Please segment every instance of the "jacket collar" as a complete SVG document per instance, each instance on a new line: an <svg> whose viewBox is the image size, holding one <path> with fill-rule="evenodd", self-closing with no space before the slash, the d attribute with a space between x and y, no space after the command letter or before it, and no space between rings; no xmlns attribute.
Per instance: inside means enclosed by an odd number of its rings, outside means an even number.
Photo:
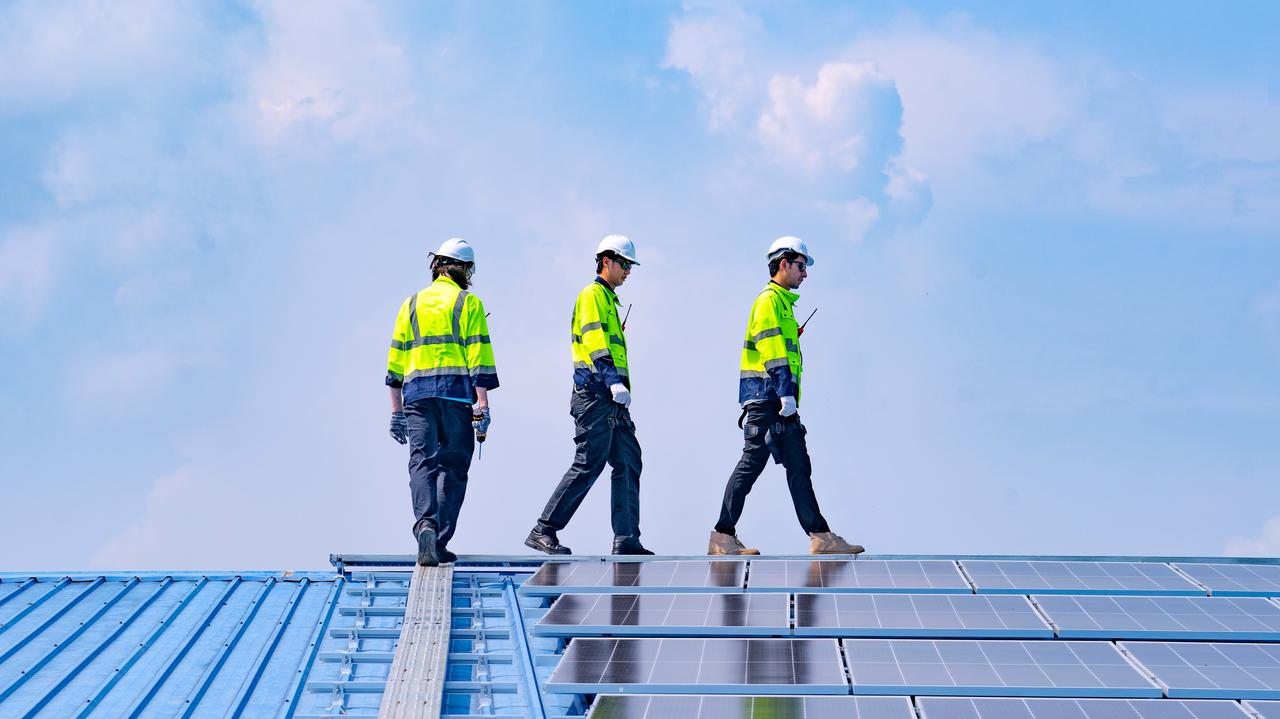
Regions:
<svg viewBox="0 0 1280 719"><path fill-rule="evenodd" d="M447 275L447 273L441 273L433 282L433 284L440 283L446 283L460 290L461 290L460 286Z"/></svg>
<svg viewBox="0 0 1280 719"><path fill-rule="evenodd" d="M620 302L616 292L605 280L597 275L595 278L595 282L599 283L606 291L611 299L616 303Z"/></svg>
<svg viewBox="0 0 1280 719"><path fill-rule="evenodd" d="M796 293L791 291L771 280L766 286L766 290L771 290L781 295L791 304L795 304L798 300L800 296Z"/></svg>

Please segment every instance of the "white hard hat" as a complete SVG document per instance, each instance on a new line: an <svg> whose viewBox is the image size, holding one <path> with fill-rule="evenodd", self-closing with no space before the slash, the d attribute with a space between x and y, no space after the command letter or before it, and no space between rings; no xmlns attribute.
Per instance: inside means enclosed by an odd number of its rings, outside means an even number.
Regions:
<svg viewBox="0 0 1280 719"><path fill-rule="evenodd" d="M636 259L636 252L635 245L630 239L623 235L619 234L610 234L601 240L597 248L596 255L610 251L635 265L640 265Z"/></svg>
<svg viewBox="0 0 1280 719"><path fill-rule="evenodd" d="M804 241L796 237L788 236L784 236L779 238L772 243L768 252L768 259L772 260L778 255L785 252L793 252L803 255L806 259L806 267L815 264L813 256L809 251Z"/></svg>
<svg viewBox="0 0 1280 719"><path fill-rule="evenodd" d="M443 243L437 251L433 254L437 256L446 257L472 264L473 268L475 264L475 254L473 249L465 240L458 238L450 238Z"/></svg>

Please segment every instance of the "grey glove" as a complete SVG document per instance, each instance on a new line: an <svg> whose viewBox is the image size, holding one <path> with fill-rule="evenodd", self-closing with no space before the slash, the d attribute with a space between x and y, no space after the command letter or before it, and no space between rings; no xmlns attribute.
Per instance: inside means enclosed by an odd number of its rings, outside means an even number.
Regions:
<svg viewBox="0 0 1280 719"><path fill-rule="evenodd" d="M780 414L783 417L789 417L794 415L798 412L797 399L793 396L784 396L779 400L781 401Z"/></svg>
<svg viewBox="0 0 1280 719"><path fill-rule="evenodd" d="M390 429L390 435L394 440L403 445L407 443L408 433L407 420L404 412L393 412L391 416Z"/></svg>
<svg viewBox="0 0 1280 719"><path fill-rule="evenodd" d="M631 396L626 386L621 383L616 383L610 386L613 401L625 407L629 406L631 400Z"/></svg>
<svg viewBox="0 0 1280 719"><path fill-rule="evenodd" d="M491 416L489 407L473 408L473 419L472 426L479 438L487 436L487 432L491 422Z"/></svg>

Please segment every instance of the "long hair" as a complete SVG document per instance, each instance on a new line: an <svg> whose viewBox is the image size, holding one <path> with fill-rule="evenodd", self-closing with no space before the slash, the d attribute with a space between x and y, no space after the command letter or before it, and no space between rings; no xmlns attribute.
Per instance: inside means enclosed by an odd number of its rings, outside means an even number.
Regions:
<svg viewBox="0 0 1280 719"><path fill-rule="evenodd" d="M435 255L432 260L431 264L432 280L438 278L441 274L445 274L463 289L467 289L470 284L470 279L467 264L453 258Z"/></svg>

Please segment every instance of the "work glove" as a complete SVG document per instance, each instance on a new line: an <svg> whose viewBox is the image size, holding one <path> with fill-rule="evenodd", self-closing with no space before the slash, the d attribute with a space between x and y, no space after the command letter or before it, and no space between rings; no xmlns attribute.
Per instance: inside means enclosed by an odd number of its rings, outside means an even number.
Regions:
<svg viewBox="0 0 1280 719"><path fill-rule="evenodd" d="M489 406L482 407L473 407L472 421L472 426L475 431L478 438L482 438L487 436L487 432L491 422L491 416Z"/></svg>
<svg viewBox="0 0 1280 719"><path fill-rule="evenodd" d="M621 383L616 383L610 386L613 401L627 408L631 401L631 396L627 388Z"/></svg>
<svg viewBox="0 0 1280 719"><path fill-rule="evenodd" d="M783 396L781 399L781 404L780 415L783 417L790 417L796 414L798 410L797 401L795 397L791 396Z"/></svg>
<svg viewBox="0 0 1280 719"><path fill-rule="evenodd" d="M391 416L390 429L390 435L394 440L403 445L407 443L408 434L407 420L404 412L393 412Z"/></svg>

